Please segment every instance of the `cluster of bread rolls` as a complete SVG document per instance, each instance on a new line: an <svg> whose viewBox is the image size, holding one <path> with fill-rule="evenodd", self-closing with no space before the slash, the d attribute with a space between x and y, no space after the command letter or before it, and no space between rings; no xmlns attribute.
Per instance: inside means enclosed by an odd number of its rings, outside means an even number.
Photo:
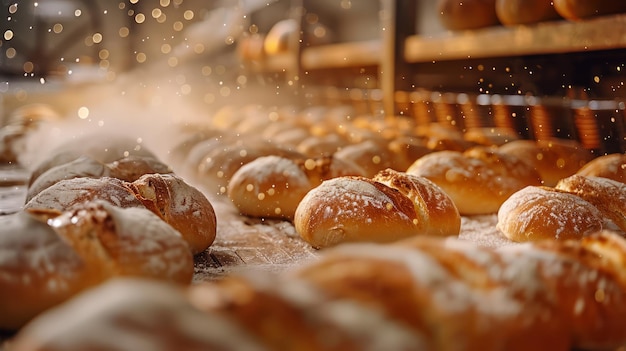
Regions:
<svg viewBox="0 0 626 351"><path fill-rule="evenodd" d="M40 313L70 298L81 291L98 285L113 277L126 276L149 278L185 284L190 283L194 272L193 255L202 252L213 243L216 235L216 216L211 203L200 191L188 184L148 150L128 146L134 144L130 139L90 136L99 140L98 147L89 148L85 140L80 139L66 142L50 152L33 171L28 185L26 201L22 209L16 213L0 218L0 273L0 329L16 329Z"/></svg>
<svg viewBox="0 0 626 351"><path fill-rule="evenodd" d="M560 180L554 187L538 186L529 186L513 194L502 206L498 212L497 227L503 235L516 242L535 241L548 239L555 240L579 239L596 232L601 229L608 227L626 234L626 206L626 184L606 178L576 174Z"/></svg>
<svg viewBox="0 0 626 351"><path fill-rule="evenodd" d="M444 27L450 30L471 30L500 25L510 26L535 24L542 22L563 19L577 21L599 16L626 12L626 4L620 1L574 0L458 0L438 0L436 10L441 23Z"/></svg>
<svg viewBox="0 0 626 351"><path fill-rule="evenodd" d="M622 321L626 310L626 278L622 270L626 255L626 241L619 235L604 230L579 240L553 241L491 249L454 238L416 237L391 244L345 244L324 252L320 258L280 275L253 273L227 277L219 281L201 283L183 288L145 280L116 280L85 293L32 321L9 342L8 351L130 350L157 348L161 350L382 350L480 350L484 351L545 350L555 351L616 349L626 343L626 327Z"/></svg>

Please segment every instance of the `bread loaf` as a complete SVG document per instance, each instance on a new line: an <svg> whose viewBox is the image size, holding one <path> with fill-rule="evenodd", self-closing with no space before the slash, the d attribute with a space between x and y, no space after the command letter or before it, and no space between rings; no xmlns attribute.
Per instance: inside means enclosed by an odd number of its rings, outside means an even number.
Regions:
<svg viewBox="0 0 626 351"><path fill-rule="evenodd" d="M603 217L613 222L622 232L626 233L626 184L606 178L598 177L587 177L579 175L574 175L561 180L556 186L557 189L574 194L589 202L599 209Z"/></svg>
<svg viewBox="0 0 626 351"><path fill-rule="evenodd" d="M483 248L459 239L418 236L387 245L364 243L346 244L327 250L318 258L279 276L254 272L189 286L183 290L159 283L130 280L113 281L89 292L38 318L23 329L12 342L15 351L107 349L130 350L158 345L163 350L195 349L246 350L427 350L536 351L605 350L617 349L626 343L626 327L622 321L626 311L625 238L607 231L593 234L581 240L543 242L508 246L498 249Z"/></svg>
<svg viewBox="0 0 626 351"><path fill-rule="evenodd" d="M281 218L292 220L297 206L305 195L312 189L325 180L348 175L362 175L363 171L353 165L331 156L305 159L293 159L277 156L264 156L256 159L244 165L234 173L228 184L228 197L243 215L264 218Z"/></svg>
<svg viewBox="0 0 626 351"><path fill-rule="evenodd" d="M158 173L172 173L172 170L165 164L152 157L132 156L124 157L110 163L105 164L88 156L82 156L72 161L52 167L33 180L32 184L28 187L25 202L30 201L36 194L49 187L61 180L81 177L94 178L107 177L116 178L128 182L132 182L136 180L141 176L145 174Z"/></svg>
<svg viewBox="0 0 626 351"><path fill-rule="evenodd" d="M178 232L145 208L120 208L104 202L92 202L65 212L38 210L22 211L12 215L0 217L0 272L0 329L17 329L38 314L66 300L77 293L115 276L128 276L143 277L186 284L190 282L193 272L193 260L187 245Z"/></svg>
<svg viewBox="0 0 626 351"><path fill-rule="evenodd" d="M597 16L626 12L626 5L623 1L601 0L554 0L554 6L557 12L563 17L570 20L581 20Z"/></svg>
<svg viewBox="0 0 626 351"><path fill-rule="evenodd" d="M621 182L626 184L626 154L618 153L612 153L614 154L601 155L591 160L580 168L576 173L577 174L583 176L593 176L606 178Z"/></svg>
<svg viewBox="0 0 626 351"><path fill-rule="evenodd" d="M388 169L381 172L372 179L364 177L352 176L338 177L326 181L306 194L296 209L294 219L295 229L303 239L314 247L321 248L332 246L344 242L362 241L381 242L389 242L416 235L430 235L451 236L458 235L460 230L460 216L453 202L439 187L426 179Z"/></svg>
<svg viewBox="0 0 626 351"><path fill-rule="evenodd" d="M477 29L497 25L499 24L495 9L495 0L437 0L437 14L440 21L445 28L452 30L460 30Z"/></svg>
<svg viewBox="0 0 626 351"><path fill-rule="evenodd" d="M575 195L552 188L541 186L528 186L514 193L503 203L498 212L497 228L506 237L516 242L547 240L558 240L579 239L599 231L603 228L603 217L599 210L592 204Z"/></svg>
<svg viewBox="0 0 626 351"><path fill-rule="evenodd" d="M560 19L561 17L555 9L551 0L496 0L495 6L497 16L500 22L505 25L533 24L545 21Z"/></svg>
<svg viewBox="0 0 626 351"><path fill-rule="evenodd" d="M541 185L540 175L532 167L516 157L481 147L474 147L463 152L455 151L439 151L428 154L415 161L406 171L406 173L426 178L441 187L453 200L461 215L495 214L504 201L513 193L529 185Z"/></svg>
<svg viewBox="0 0 626 351"><path fill-rule="evenodd" d="M530 140L522 140L512 141L499 147L498 151L507 154L515 156L530 164L539 173L543 186L554 187L559 180L570 176L578 172L584 165L593 160L593 154L579 143L573 140L551 139L543 139L538 141Z"/></svg>
<svg viewBox="0 0 626 351"><path fill-rule="evenodd" d="M116 206L125 208L134 207L146 208L150 210L181 233L193 254L203 252L214 241L216 233L216 215L211 203L198 189L189 185L181 178L172 174L147 174L132 182L127 182L114 178L107 177L95 178L75 178L62 180L43 190L25 204L24 209L41 209L54 210L61 212L82 206L86 201L102 200Z"/></svg>

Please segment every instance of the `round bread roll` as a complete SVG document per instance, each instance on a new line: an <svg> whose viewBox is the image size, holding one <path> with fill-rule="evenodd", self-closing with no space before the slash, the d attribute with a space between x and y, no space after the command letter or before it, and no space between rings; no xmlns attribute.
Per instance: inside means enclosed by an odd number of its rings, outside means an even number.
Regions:
<svg viewBox="0 0 626 351"><path fill-rule="evenodd" d="M102 163L88 156L83 156L69 162L52 167L33 180L32 184L28 187L25 202L27 203L37 194L62 180L77 178L92 178L109 177L110 170Z"/></svg>
<svg viewBox="0 0 626 351"><path fill-rule="evenodd" d="M552 0L496 0L496 13L500 22L505 25L531 24L546 21L555 20L561 18L561 17L555 9Z"/></svg>
<svg viewBox="0 0 626 351"><path fill-rule="evenodd" d="M559 240L580 239L586 236L600 231L603 227L603 217L599 210L592 204L575 195L552 188L541 186L528 186L513 194L502 204L497 215L498 220L496 227L506 238L516 242L522 242L546 240Z"/></svg>
<svg viewBox="0 0 626 351"><path fill-rule="evenodd" d="M439 19L444 27L451 30L457 30L476 29L500 24L495 11L495 0L437 0L437 12Z"/></svg>
<svg viewBox="0 0 626 351"><path fill-rule="evenodd" d="M589 177L578 175L573 175L562 180L556 185L556 189L568 192L576 195L589 202L595 206L600 210L604 217L610 220L621 229L620 230L626 233L626 184L611 179L599 177Z"/></svg>
<svg viewBox="0 0 626 351"><path fill-rule="evenodd" d="M78 206L82 206L83 203L95 200L102 200L120 207L145 207L137 198L127 182L114 178L107 177L93 178L81 177L61 180L50 186L44 189L34 196L24 205L24 209L40 209L53 210L59 213L72 209Z"/></svg>
<svg viewBox="0 0 626 351"><path fill-rule="evenodd" d="M189 244L189 248L194 255L202 252L212 244L216 235L216 215L211 203L198 189L189 185L181 178L172 174L146 174L134 182L130 183L114 178L107 177L95 178L77 178L62 180L43 190L25 204L24 209L46 209L61 212L81 206L86 202L96 200L102 200L119 207L142 207L150 210L181 233L183 237Z"/></svg>
<svg viewBox="0 0 626 351"><path fill-rule="evenodd" d="M201 183L207 186L210 192L217 195L226 195L228 184L233 174L243 165L261 156L275 155L287 157L302 157L301 153L284 149L274 144L268 142L252 140L252 141L231 143L227 145L211 150L200 162L197 166L196 176Z"/></svg>
<svg viewBox="0 0 626 351"><path fill-rule="evenodd" d="M78 292L115 276L138 276L186 284L190 282L193 274L193 258L180 234L145 208L132 208L124 209L102 202L93 202L80 208L57 215L54 211L22 211L12 215L0 217L0 272L0 329L17 329L41 312L66 300Z"/></svg>
<svg viewBox="0 0 626 351"><path fill-rule="evenodd" d="M570 20L580 20L596 16L606 15L610 14L626 12L626 3L622 1L608 0L554 0L553 2L556 11L563 17Z"/></svg>
<svg viewBox="0 0 626 351"><path fill-rule="evenodd" d="M335 157L347 162L356 164L359 167L365 172L365 177L372 177L382 170L393 167L393 160L395 156L385 145L371 140L367 140L356 144L351 144L346 146L334 153Z"/></svg>
<svg viewBox="0 0 626 351"><path fill-rule="evenodd" d="M356 176L337 177L326 181L306 194L296 209L294 219L295 229L306 242L317 248L329 247L340 243L357 241L388 242L416 235L458 235L460 228L460 216L450 198L438 187L425 179L388 169L383 171L373 179Z"/></svg>
<svg viewBox="0 0 626 351"><path fill-rule="evenodd" d="M41 160L31 171L31 176L29 180L29 186L42 174L49 169L56 166L70 162L82 156L88 156L102 163L109 163L131 155L142 156L158 158L138 141L124 136L104 134L90 135L66 141L55 147L51 151L40 156Z"/></svg>
<svg viewBox="0 0 626 351"><path fill-rule="evenodd" d="M106 164L107 168L110 170L109 175L114 178L120 179L127 182L134 182L146 174L172 174L173 170L166 164L154 157L131 155L127 156Z"/></svg>
<svg viewBox="0 0 626 351"><path fill-rule="evenodd" d="M145 174L137 180L129 184L136 197L149 209L174 228L179 231L188 244L191 251L194 255L205 251L213 242L216 236L217 221L215 212L211 203L202 192L187 183L181 178L173 174Z"/></svg>
<svg viewBox="0 0 626 351"><path fill-rule="evenodd" d="M28 187L25 202L27 202L40 192L61 180L82 177L92 178L109 177L116 178L127 182L131 182L136 180L144 174L159 173L172 173L172 170L166 165L152 157L136 156L131 156L125 157L108 164L104 164L88 156L82 156L67 163L55 166L47 170L34 180L32 184Z"/></svg>
<svg viewBox="0 0 626 351"><path fill-rule="evenodd" d="M525 161L534 167L539 174L542 180L542 185L552 187L560 180L576 173L587 163L593 159L593 154L579 143L572 140L556 139L544 140L539 141L529 140L515 140L501 146L498 150L499 152L515 156Z"/></svg>
<svg viewBox="0 0 626 351"><path fill-rule="evenodd" d="M503 202L512 194L528 185L540 185L541 181L539 175L532 167L515 157L478 147L470 149L464 152L452 151L439 151L428 154L417 160L407 169L406 173L427 178L443 189L453 200L461 215L495 214Z"/></svg>
<svg viewBox="0 0 626 351"><path fill-rule="evenodd" d="M276 156L264 156L256 159L244 165L234 173L228 185L228 195L230 199L243 215L265 218L278 218L293 219L296 208L307 192L320 184L324 180L347 175L362 175L363 171L348 163L333 157L322 157L315 159L293 159Z"/></svg>
<svg viewBox="0 0 626 351"><path fill-rule="evenodd" d="M157 281L128 278L118 278L107 282L96 288L82 294L64 304L41 315L22 329L11 343L11 350L16 351L52 351L117 350L115 351L148 350L174 351L183 350L241 350L260 351L261 347L251 336L226 317L202 312L191 305L184 293L179 287Z"/></svg>
<svg viewBox="0 0 626 351"><path fill-rule="evenodd" d="M576 173L576 174L589 177L593 176L606 178L621 182L626 184L626 154L616 153L599 156L591 160L580 168Z"/></svg>

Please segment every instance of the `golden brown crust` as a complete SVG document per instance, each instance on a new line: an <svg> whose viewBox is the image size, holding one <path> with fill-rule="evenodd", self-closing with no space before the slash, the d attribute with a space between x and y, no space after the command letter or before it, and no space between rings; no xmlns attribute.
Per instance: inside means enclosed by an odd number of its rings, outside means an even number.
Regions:
<svg viewBox="0 0 626 351"><path fill-rule="evenodd" d="M543 185L551 187L555 186L558 181L574 174L579 171L582 167L593 159L593 155L579 143L571 140L552 139L544 140L539 141L529 140L519 140L510 142L501 146L497 151L507 154L515 156L528 163L535 168L541 177Z"/></svg>
<svg viewBox="0 0 626 351"><path fill-rule="evenodd" d="M152 282L121 280L104 285L39 318L19 333L13 345L30 346L15 351L57 350L60 344L64 350L113 348L123 340L142 340L147 344L157 343L165 350L173 350L182 345L195 345L226 350L246 349L299 350L451 350L567 351L575 349L606 350L617 349L626 342L626 327L622 321L626 310L626 274L623 269L626 258L626 239L614 233L600 232L578 240L516 244L496 249L486 248L458 239L421 236L408 238L390 245L366 243L346 244L327 250L317 259L297 267L281 276L256 272L193 285L183 290ZM107 330L119 337L101 337ZM168 332L162 333L165 320Z"/></svg>
<svg viewBox="0 0 626 351"><path fill-rule="evenodd" d="M445 193L439 188L405 173L386 170L373 179L353 176L338 177L324 182L319 186L313 189L305 196L296 209L294 223L296 230L305 241L318 248L331 246L344 242L361 241L388 242L415 235L458 235L460 227L460 218L458 212Z"/></svg>
<svg viewBox="0 0 626 351"><path fill-rule="evenodd" d="M491 214L496 213L501 205L510 195L528 185L540 185L540 179L538 173L531 167L515 157L497 152L483 147L474 147L463 152L453 151L440 151L431 153L417 160L407 169L406 173L411 174L429 179L443 189L453 200L461 215Z"/></svg>
<svg viewBox="0 0 626 351"><path fill-rule="evenodd" d="M496 0L496 13L500 22L505 25L532 24L545 21L555 20L561 18L553 6L553 1L549 0Z"/></svg>
<svg viewBox="0 0 626 351"><path fill-rule="evenodd" d="M626 4L621 1L599 0L553 0L554 6L557 12L563 17L570 20L581 20L587 18L615 13L626 12Z"/></svg>
<svg viewBox="0 0 626 351"><path fill-rule="evenodd" d="M513 194L503 203L498 212L497 228L505 237L516 242L548 240L558 240L579 239L599 231L603 228L603 217L599 210L592 204L575 195L552 188L540 186L528 186Z"/></svg>
<svg viewBox="0 0 626 351"><path fill-rule="evenodd" d="M604 155L595 158L584 165L575 173L582 176L591 176L607 178L624 183L626 183L626 154L616 153L612 154Z"/></svg>
<svg viewBox="0 0 626 351"><path fill-rule="evenodd" d="M500 24L495 11L495 0L472 0L468 1L450 0L439 0L437 3L437 13L441 22L447 29L454 30L476 29Z"/></svg>
<svg viewBox="0 0 626 351"><path fill-rule="evenodd" d="M4 312L0 315L0 329L17 329L42 312L68 299L83 290L116 276L131 276L162 280L184 284L191 282L193 271L193 259L186 243L175 230L145 208L119 208L104 202L92 202L74 210L65 212L46 221L46 216L39 217L26 211L2 218L3 230L0 236L0 271L4 272L0 276L0 306Z"/></svg>
<svg viewBox="0 0 626 351"><path fill-rule="evenodd" d="M173 174L145 174L135 181L128 184L136 198L147 208L156 214L163 220L179 231L188 244L191 251L194 255L203 252L212 244L216 236L217 226L216 214L211 203L202 192L187 183L181 178Z"/></svg>
<svg viewBox="0 0 626 351"><path fill-rule="evenodd" d="M574 194L589 202L598 208L602 213L604 217L610 220L624 232L626 233L626 184L606 178L598 177L587 177L579 175L574 175L561 180L556 186L557 189Z"/></svg>

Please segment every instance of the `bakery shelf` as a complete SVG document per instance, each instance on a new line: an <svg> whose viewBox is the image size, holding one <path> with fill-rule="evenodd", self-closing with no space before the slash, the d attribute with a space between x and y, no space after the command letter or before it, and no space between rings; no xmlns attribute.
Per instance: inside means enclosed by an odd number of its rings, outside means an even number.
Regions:
<svg viewBox="0 0 626 351"><path fill-rule="evenodd" d="M374 66L379 64L381 60L382 44L380 40L375 39L364 41L350 42L311 47L302 50L301 59L301 63L302 69L306 70L368 66Z"/></svg>
<svg viewBox="0 0 626 351"><path fill-rule="evenodd" d="M428 62L446 60L459 60L496 57L538 55L581 52L626 48L626 14L622 14L595 18L576 22L566 20L545 22L532 25L522 25L510 27L500 26L469 31L447 32L431 36L410 35L405 41L404 57L407 62L412 63Z"/></svg>

